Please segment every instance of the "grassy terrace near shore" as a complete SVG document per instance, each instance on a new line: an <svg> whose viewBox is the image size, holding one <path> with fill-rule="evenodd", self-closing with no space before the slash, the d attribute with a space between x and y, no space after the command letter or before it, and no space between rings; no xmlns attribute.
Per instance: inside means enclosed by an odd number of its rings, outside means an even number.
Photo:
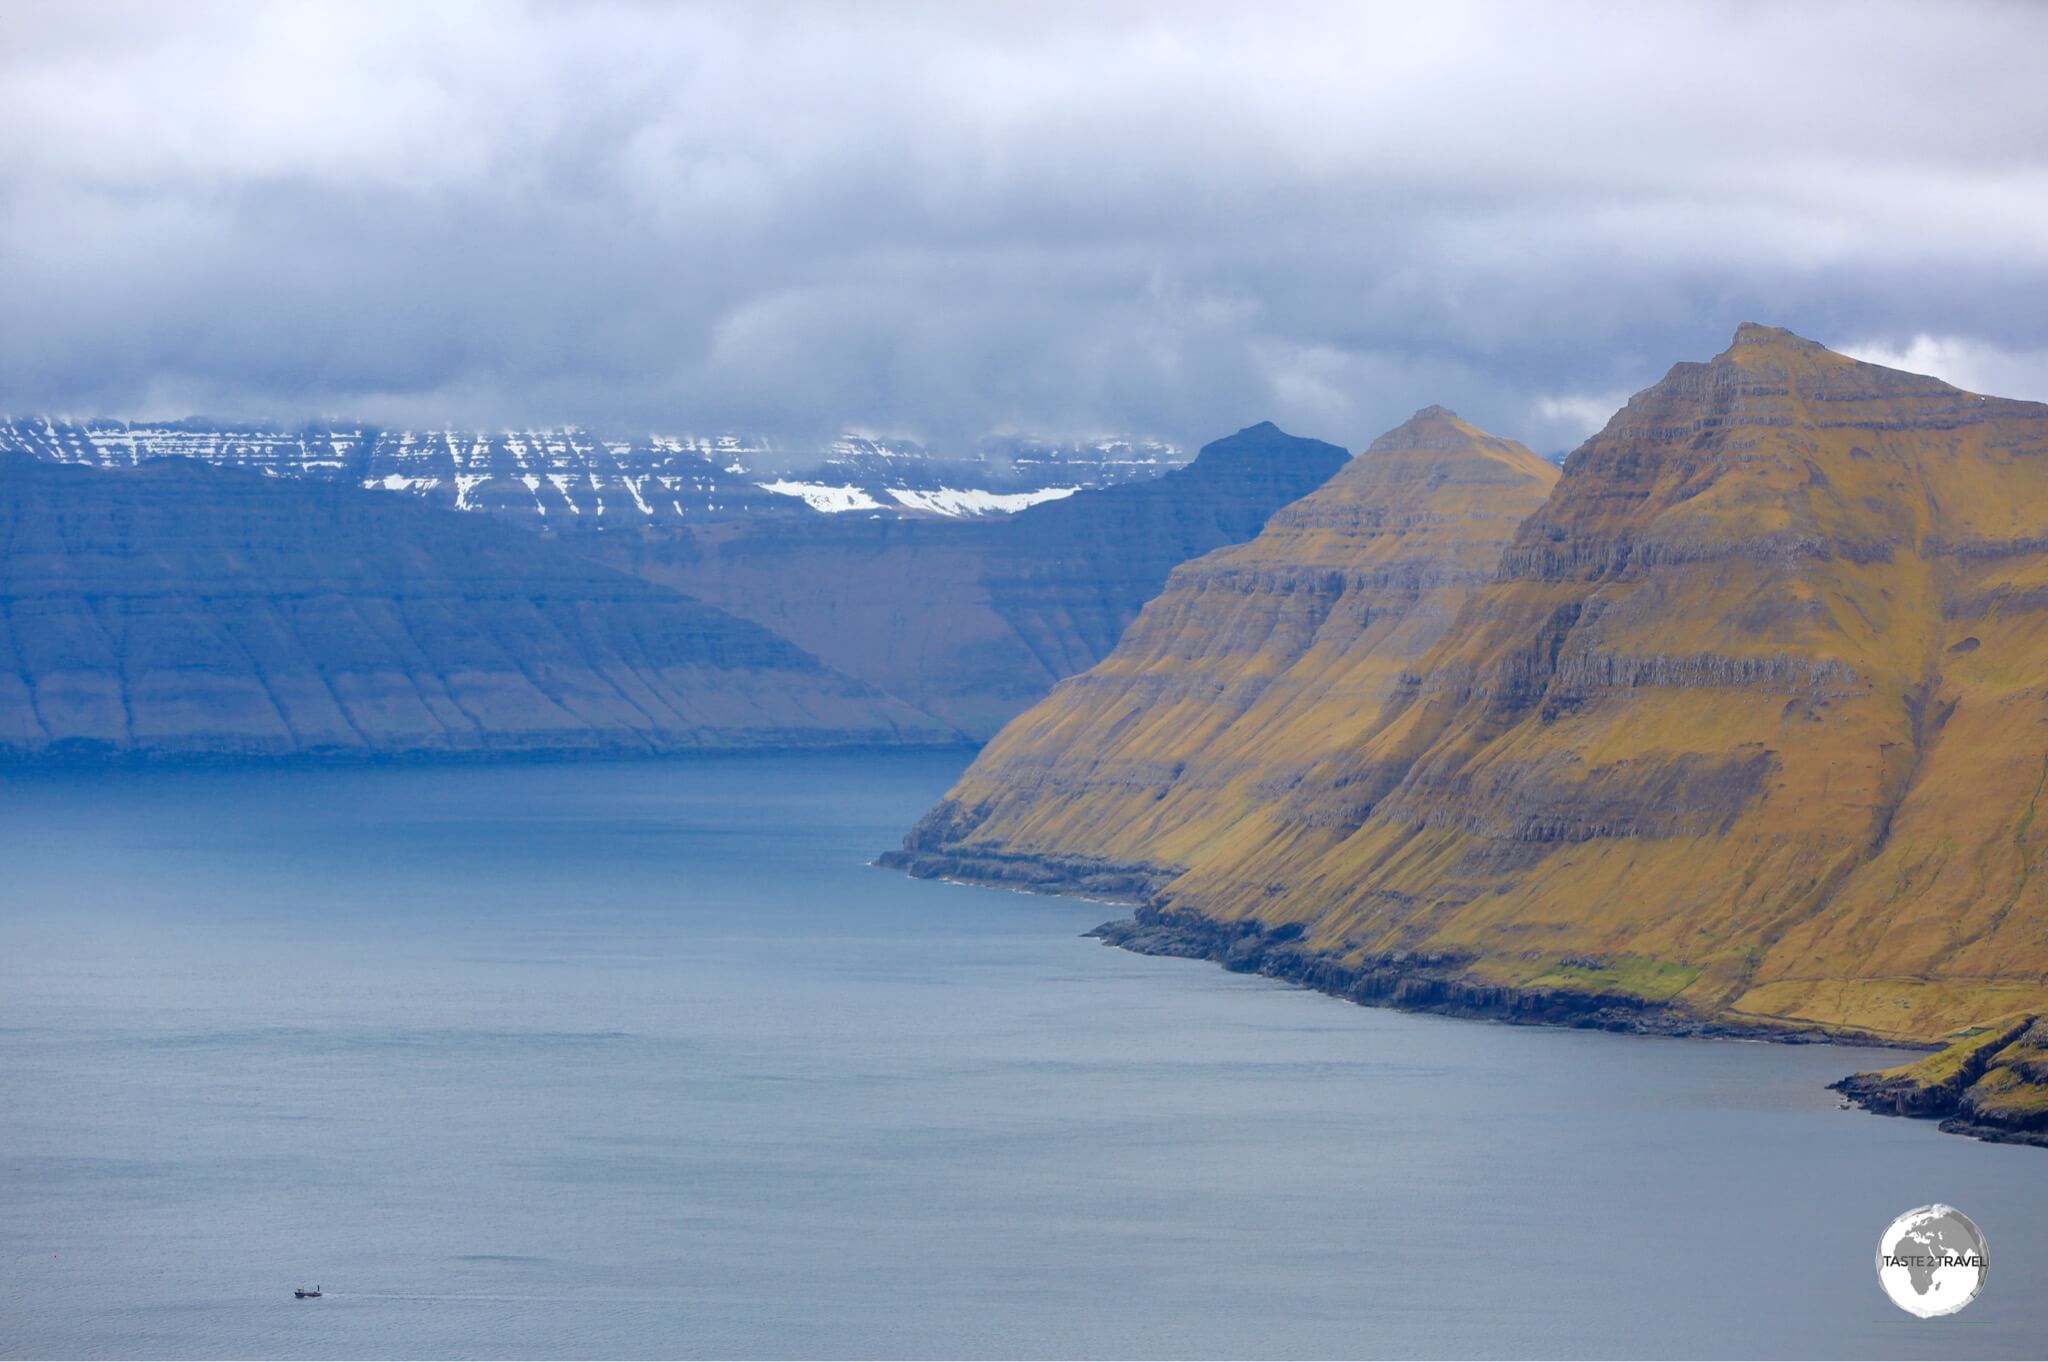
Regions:
<svg viewBox="0 0 2048 1362"><path fill-rule="evenodd" d="M1497 963L1489 971L1506 981L1527 987L1563 989L1603 995L1625 995L1649 1002L1667 1002L1681 994L1703 974L1703 967L1666 961L1644 955L1621 955L1610 957L1571 957L1551 963L1532 962L1528 974L1516 978L1516 972Z"/></svg>
<svg viewBox="0 0 2048 1362"><path fill-rule="evenodd" d="M1902 1080L1928 1087L1935 1087L1952 1082L1969 1067L1981 1071L1988 1047L1993 1055L2010 1043L2006 1033L2021 1019L2010 1018L1988 1025L1967 1027L1954 1042L1917 1060L1877 1072L1880 1076Z"/></svg>

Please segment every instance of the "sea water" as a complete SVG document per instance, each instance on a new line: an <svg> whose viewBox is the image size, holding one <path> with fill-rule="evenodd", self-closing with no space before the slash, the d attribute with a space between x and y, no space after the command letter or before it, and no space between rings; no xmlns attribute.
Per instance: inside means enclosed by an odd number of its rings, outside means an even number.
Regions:
<svg viewBox="0 0 2048 1362"><path fill-rule="evenodd" d="M1198 962L1143 958L1080 939L1111 906L912 880L870 866L959 771L959 754L843 754L603 765L45 775L0 777L0 1356L1241 1356L2036 1355L2048 1349L2048 1151L1982 1144L1839 1107L1826 1082L1896 1054L1529 1029L1368 1009ZM1958 1205L1986 1231L1992 1263L1983 1296L1958 1317L1919 1322L1886 1302L1872 1266L1878 1234L1897 1212L1935 1200Z"/></svg>

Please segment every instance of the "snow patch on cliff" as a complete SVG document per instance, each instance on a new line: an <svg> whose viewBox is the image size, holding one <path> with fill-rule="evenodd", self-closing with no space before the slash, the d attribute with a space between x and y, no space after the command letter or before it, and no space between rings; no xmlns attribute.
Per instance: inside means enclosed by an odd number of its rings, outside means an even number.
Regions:
<svg viewBox="0 0 2048 1362"><path fill-rule="evenodd" d="M814 510L826 513L881 509L883 505L858 486L840 486L784 480L755 484L764 490L775 494L800 498Z"/></svg>
<svg viewBox="0 0 2048 1362"><path fill-rule="evenodd" d="M1068 497L1080 490L1077 486L1043 488L1028 492L998 493L975 489L942 488L926 490L890 487L887 494L908 509L956 517L1014 513L1036 504Z"/></svg>

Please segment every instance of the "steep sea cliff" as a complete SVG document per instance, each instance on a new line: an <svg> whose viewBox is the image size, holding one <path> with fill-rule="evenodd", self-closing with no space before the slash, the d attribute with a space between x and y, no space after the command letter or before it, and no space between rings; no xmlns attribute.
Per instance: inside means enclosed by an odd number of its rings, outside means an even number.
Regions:
<svg viewBox="0 0 2048 1362"><path fill-rule="evenodd" d="M2048 546L2033 528L2048 510L2048 407L1968 394L1936 380L1854 361L1782 331L1747 325L1713 362L1677 365L1571 456L1554 490L1488 548L1494 558L1425 645L1391 658L1389 637L1354 630L1273 669L1264 636L1185 616L1182 629L1138 627L1111 658L1017 721L907 839L895 862L915 871L1119 894L1143 905L1133 923L1106 929L1121 945L1209 957L1371 1002L1631 1029L1944 1045L1997 1020L2048 1009L2048 885L2031 872L2048 846L2034 816L2048 753L2048 694L2039 685ZM2029 1061L2002 1064L1969 1111L2004 1126L2041 1088ZM1275 669L1304 695L1301 722L1246 727L1232 693L1266 688ZM1299 579L1271 573L1253 582L1273 619ZM1379 515L1456 523L1450 500L1397 511L1389 499ZM1244 555L1285 551L1283 515ZM1188 582L1224 566L1221 554L1182 569Z"/></svg>

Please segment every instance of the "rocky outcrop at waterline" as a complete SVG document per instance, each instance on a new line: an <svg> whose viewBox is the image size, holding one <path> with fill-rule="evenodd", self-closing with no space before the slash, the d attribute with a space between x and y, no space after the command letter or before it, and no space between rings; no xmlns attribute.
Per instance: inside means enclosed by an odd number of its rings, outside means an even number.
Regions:
<svg viewBox="0 0 2048 1362"><path fill-rule="evenodd" d="M1844 1078L1831 1086L1856 1105L1879 1114L1939 1120L1941 1130L1996 1142L2021 1143L2048 1147L2048 1017L2027 1015L1972 1029L1945 1048L1912 1063Z"/></svg>

